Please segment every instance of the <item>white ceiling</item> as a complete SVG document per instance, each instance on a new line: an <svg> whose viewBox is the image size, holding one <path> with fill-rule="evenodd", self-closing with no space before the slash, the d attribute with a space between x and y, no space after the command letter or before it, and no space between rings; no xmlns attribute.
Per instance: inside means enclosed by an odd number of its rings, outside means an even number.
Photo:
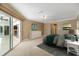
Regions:
<svg viewBox="0 0 79 59"><path fill-rule="evenodd" d="M34 20L40 22L46 23L54 21L60 21L65 20L72 19L76 18L79 13L79 4L77 3L12 3L11 5L23 15L30 20ZM41 17L45 15L47 15L47 19L44 19Z"/></svg>

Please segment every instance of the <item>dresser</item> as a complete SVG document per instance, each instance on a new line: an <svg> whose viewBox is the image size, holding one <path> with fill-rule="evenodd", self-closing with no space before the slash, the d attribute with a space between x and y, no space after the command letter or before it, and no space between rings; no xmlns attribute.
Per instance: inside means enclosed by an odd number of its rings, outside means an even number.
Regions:
<svg viewBox="0 0 79 59"><path fill-rule="evenodd" d="M40 31L31 31L30 34L30 39L34 39L37 38L42 37L42 32Z"/></svg>

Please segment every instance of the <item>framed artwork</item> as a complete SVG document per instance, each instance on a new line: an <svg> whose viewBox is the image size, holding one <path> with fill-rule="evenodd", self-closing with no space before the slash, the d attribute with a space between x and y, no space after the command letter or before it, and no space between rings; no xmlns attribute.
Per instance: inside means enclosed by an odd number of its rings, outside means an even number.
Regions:
<svg viewBox="0 0 79 59"><path fill-rule="evenodd" d="M38 29L37 26L38 28L37 24L33 23L32 26L32 30L35 31Z"/></svg>
<svg viewBox="0 0 79 59"><path fill-rule="evenodd" d="M63 27L63 30L68 30L72 27Z"/></svg>

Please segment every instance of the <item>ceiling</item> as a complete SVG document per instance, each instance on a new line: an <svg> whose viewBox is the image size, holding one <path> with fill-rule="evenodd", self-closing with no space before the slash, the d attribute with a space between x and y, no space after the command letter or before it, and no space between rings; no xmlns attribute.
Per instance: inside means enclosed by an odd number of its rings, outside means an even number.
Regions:
<svg viewBox="0 0 79 59"><path fill-rule="evenodd" d="M12 6L24 16L30 20L38 21L39 22L46 23L55 21L59 21L72 19L76 19L76 18L79 14L79 4L77 3L11 3L11 7ZM46 16L48 17L45 19L41 17Z"/></svg>

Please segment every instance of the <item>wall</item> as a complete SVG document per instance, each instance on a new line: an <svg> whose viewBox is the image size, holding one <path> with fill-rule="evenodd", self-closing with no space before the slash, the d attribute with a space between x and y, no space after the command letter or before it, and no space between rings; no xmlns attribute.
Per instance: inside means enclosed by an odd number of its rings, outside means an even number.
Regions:
<svg viewBox="0 0 79 59"><path fill-rule="evenodd" d="M46 36L50 34L51 34L51 24L47 23L45 24L44 25L44 36Z"/></svg>
<svg viewBox="0 0 79 59"><path fill-rule="evenodd" d="M76 30L77 28L77 20L67 20L65 21L57 22L58 27L57 32L59 34L64 34L68 33L68 30L63 30L63 26L66 24L71 24L71 29L72 29Z"/></svg>
<svg viewBox="0 0 79 59"><path fill-rule="evenodd" d="M23 34L22 32L23 36L23 39L29 40L28 39L30 36L30 32L32 31L31 28L31 24L34 23L38 24L38 30L41 30L43 35L43 30L44 26L43 28L43 23L35 22L35 21L23 20L22 25L23 27L22 28Z"/></svg>
<svg viewBox="0 0 79 59"><path fill-rule="evenodd" d="M77 27L76 34L78 34L79 36L79 19L77 22Z"/></svg>
<svg viewBox="0 0 79 59"><path fill-rule="evenodd" d="M64 21L56 22L49 24L51 23L48 23L44 24L44 34L45 36L51 34L51 25L56 24L57 24L57 34L64 34L68 33L68 30L63 30L63 26L69 24L71 24L71 28L75 30L77 29L77 20L68 20ZM78 25L79 25L79 24L78 23Z"/></svg>
<svg viewBox="0 0 79 59"><path fill-rule="evenodd" d="M36 30L40 31L41 29L42 33L43 36L44 31L44 24L42 23L37 22L33 21L29 21L32 23L30 24L34 23L38 25L38 29Z"/></svg>

